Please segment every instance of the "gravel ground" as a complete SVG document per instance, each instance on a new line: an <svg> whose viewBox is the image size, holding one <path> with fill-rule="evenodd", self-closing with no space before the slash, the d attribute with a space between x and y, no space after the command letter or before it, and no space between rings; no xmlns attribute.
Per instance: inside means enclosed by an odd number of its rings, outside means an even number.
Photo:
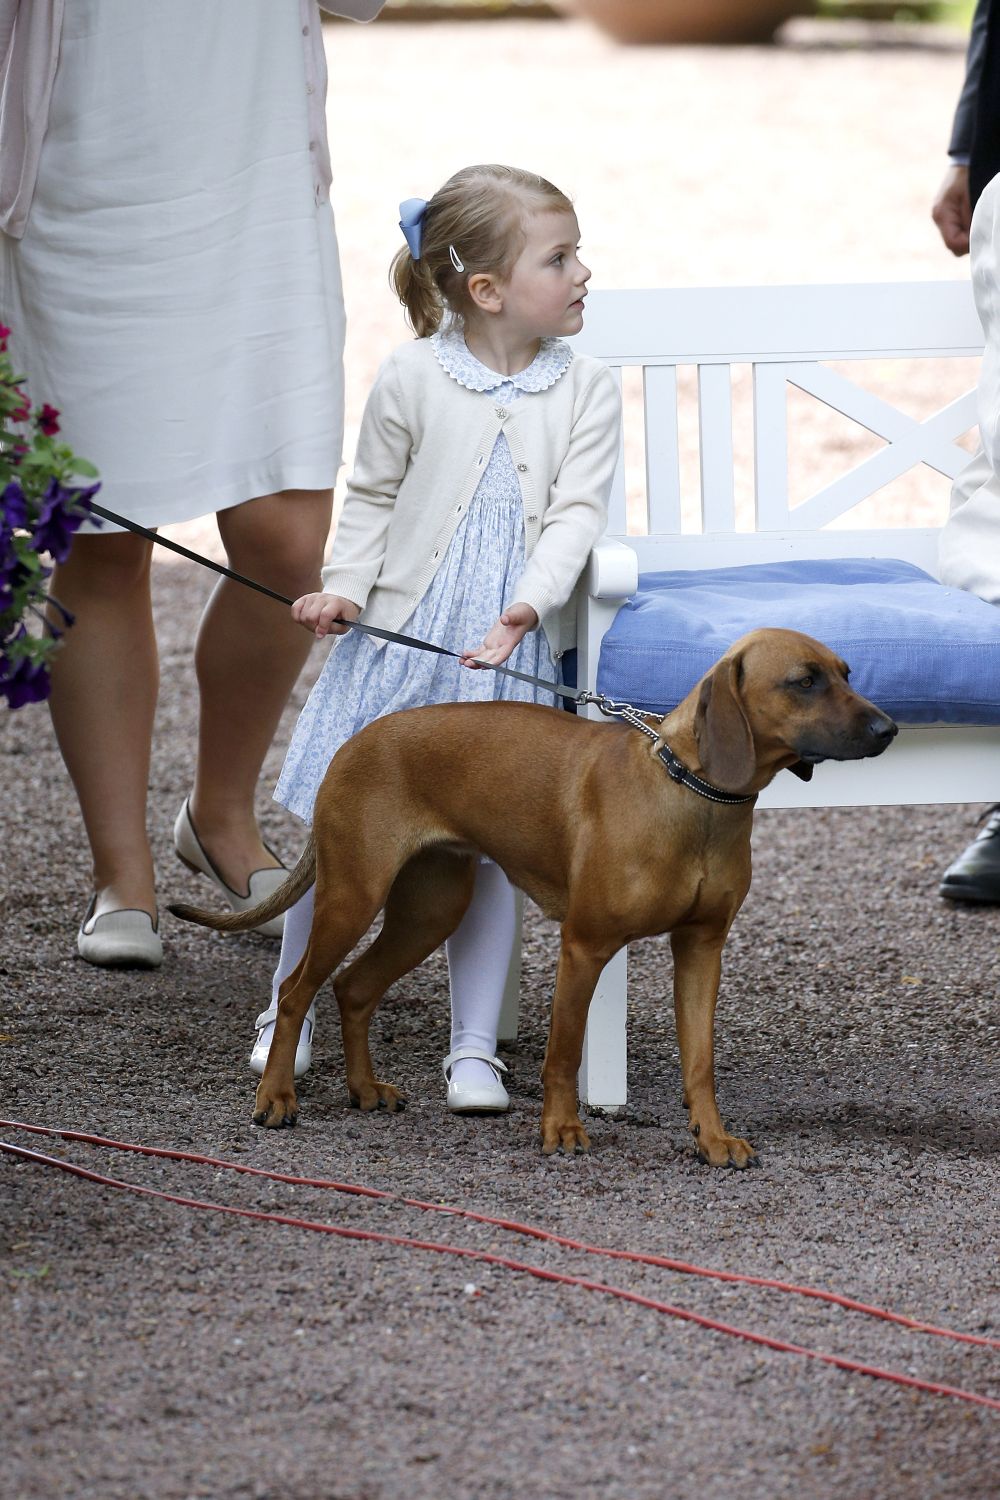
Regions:
<svg viewBox="0 0 1000 1500"><path fill-rule="evenodd" d="M578 1239L837 1290L921 1319L999 1338L996 912L951 909L935 896L936 873L969 834L977 808L761 814L755 836L756 882L729 944L717 1032L720 1100L729 1125L759 1147L760 1171L712 1173L693 1162L682 1109L665 943L634 949L630 993L630 1107L623 1120L594 1119L589 1158L542 1160L536 1149L540 1064L555 961L555 929L529 915L521 1035L504 1053L512 1071L512 1113L479 1122L447 1115L438 1063L447 1046L446 974L438 957L396 988L373 1024L378 1059L413 1102L404 1116L360 1118L346 1109L338 1035L326 1010L296 1132L254 1131L245 1054L276 954L261 938L222 939L164 918L168 960L159 974L106 975L76 961L72 941L88 889L86 851L43 709L0 720L3 846L0 1065L5 1116L370 1186L530 1222ZM0 1162L2 1500L224 1497L437 1500L444 1494L616 1500L838 1496L840 1500L986 1500L1000 1494L1000 1426L995 1413L744 1344L642 1307L478 1263L213 1214L125 1195L3 1156ZM399 335L380 282L394 243L394 202L476 155L520 157L595 198L617 192L625 209L596 222L593 242L619 282L859 279L952 274L924 221L962 63L950 38L883 45L882 35L798 26L777 51L618 53L581 26L499 24L331 30L336 139L358 148L338 174L352 330L351 411L381 354ZM1000 1355L902 1330L822 1303L591 1257L409 1207L56 1143L50 1154L169 1192L360 1228L449 1242L600 1280L766 1334L1000 1398ZM208 581L184 566L156 565L164 676L150 803L164 902L206 894L169 852L169 825L188 786L195 714L189 639ZM299 835L266 795L318 659L303 676L261 782L266 835L289 856ZM413 97L429 81L406 123L371 98Z"/></svg>

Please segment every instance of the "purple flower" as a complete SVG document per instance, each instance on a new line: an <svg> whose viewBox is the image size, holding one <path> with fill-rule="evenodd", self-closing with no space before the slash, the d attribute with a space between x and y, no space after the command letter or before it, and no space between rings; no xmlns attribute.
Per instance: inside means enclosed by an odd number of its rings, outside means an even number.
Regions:
<svg viewBox="0 0 1000 1500"><path fill-rule="evenodd" d="M33 661L29 656L18 656L15 660L0 650L0 697L6 697L12 710L33 702L40 701L48 696L50 689L48 669L44 662ZM27 640L27 632L22 624L3 644L6 650Z"/></svg>
<svg viewBox="0 0 1000 1500"><path fill-rule="evenodd" d="M26 525L28 517L27 501L20 484L17 480L12 480L4 489L0 498L0 531L10 531Z"/></svg>
<svg viewBox="0 0 1000 1500"><path fill-rule="evenodd" d="M27 576L27 570L18 555L14 542L14 527L23 525L27 519L27 503L19 485L12 481L0 496L0 614L13 607L13 591L22 584Z"/></svg>
<svg viewBox="0 0 1000 1500"><path fill-rule="evenodd" d="M36 550L49 553L58 563L64 562L69 554L73 535L85 519L85 513L72 514L68 508L76 502L87 501L94 489L83 491L63 490L56 479L52 477L43 495L39 515L34 527L33 544Z"/></svg>
<svg viewBox="0 0 1000 1500"><path fill-rule="evenodd" d="M0 696L6 696L11 710L46 699L50 691L48 667L43 663L35 663L24 656L13 665L5 657L0 657Z"/></svg>
<svg viewBox="0 0 1000 1500"><path fill-rule="evenodd" d="M27 578L27 570L16 556L12 552L5 556L0 556L0 616L14 606L14 592ZM44 570L46 574L50 570Z"/></svg>

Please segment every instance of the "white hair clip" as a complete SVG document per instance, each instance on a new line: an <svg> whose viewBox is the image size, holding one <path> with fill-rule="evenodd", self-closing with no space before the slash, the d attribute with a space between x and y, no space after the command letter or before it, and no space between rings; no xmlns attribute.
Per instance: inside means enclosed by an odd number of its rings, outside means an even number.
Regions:
<svg viewBox="0 0 1000 1500"><path fill-rule="evenodd" d="M453 245L449 244L448 250L452 265L457 272L461 273L465 271L465 267Z"/></svg>

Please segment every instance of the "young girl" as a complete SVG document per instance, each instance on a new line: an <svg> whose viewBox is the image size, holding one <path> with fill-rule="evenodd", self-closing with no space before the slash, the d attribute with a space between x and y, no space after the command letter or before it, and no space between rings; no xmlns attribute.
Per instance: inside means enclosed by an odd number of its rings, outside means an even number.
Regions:
<svg viewBox="0 0 1000 1500"><path fill-rule="evenodd" d="M332 754L351 736L380 715L422 704L503 699L555 701L545 690L472 667L473 657L556 681L561 650L572 642L572 619L560 620L593 544L602 532L619 441L620 403L614 379L597 360L576 354L560 337L581 330L589 272L578 256L578 223L570 201L548 181L526 171L486 164L457 172L428 202L414 198L399 206L406 245L394 259L390 277L416 336L383 363L364 412L354 469L321 592L297 599L292 616L318 636L341 635L300 716L275 793L277 800L307 821ZM483 858L468 913L447 943L452 1013L451 1049L443 1064L452 1111L504 1111L509 1103L495 1051L500 1005L515 933L515 892L498 866ZM250 1067L262 1073L274 1031L279 986L304 953L312 920L312 890L288 911L271 1006L259 1016ZM348 630L356 619L461 651L462 660L417 651ZM296 1051L296 1077L309 1066L315 1010L309 1009Z"/></svg>

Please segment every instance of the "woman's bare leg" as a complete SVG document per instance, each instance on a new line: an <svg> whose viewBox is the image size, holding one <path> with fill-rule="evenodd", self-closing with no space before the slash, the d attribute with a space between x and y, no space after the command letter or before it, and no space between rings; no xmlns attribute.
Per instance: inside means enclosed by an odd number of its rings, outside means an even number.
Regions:
<svg viewBox="0 0 1000 1500"><path fill-rule="evenodd" d="M149 575L150 542L129 533L76 536L69 559L54 570L50 592L77 618L53 664L50 708L58 743L78 797L91 850L97 915L124 907L156 912L154 869L145 825L152 728L158 688L158 661L150 598Z"/></svg>
<svg viewBox="0 0 1000 1500"><path fill-rule="evenodd" d="M254 814L254 796L260 770L288 697L309 652L312 637L291 619L289 609L232 581L222 579L213 592L202 619L195 656L201 699L198 760L191 800L191 817L201 842L226 881L236 892L247 894L249 874L276 863L263 847ZM331 491L286 491L219 512L217 520L231 567L293 599L319 588L319 575L331 518Z"/></svg>

